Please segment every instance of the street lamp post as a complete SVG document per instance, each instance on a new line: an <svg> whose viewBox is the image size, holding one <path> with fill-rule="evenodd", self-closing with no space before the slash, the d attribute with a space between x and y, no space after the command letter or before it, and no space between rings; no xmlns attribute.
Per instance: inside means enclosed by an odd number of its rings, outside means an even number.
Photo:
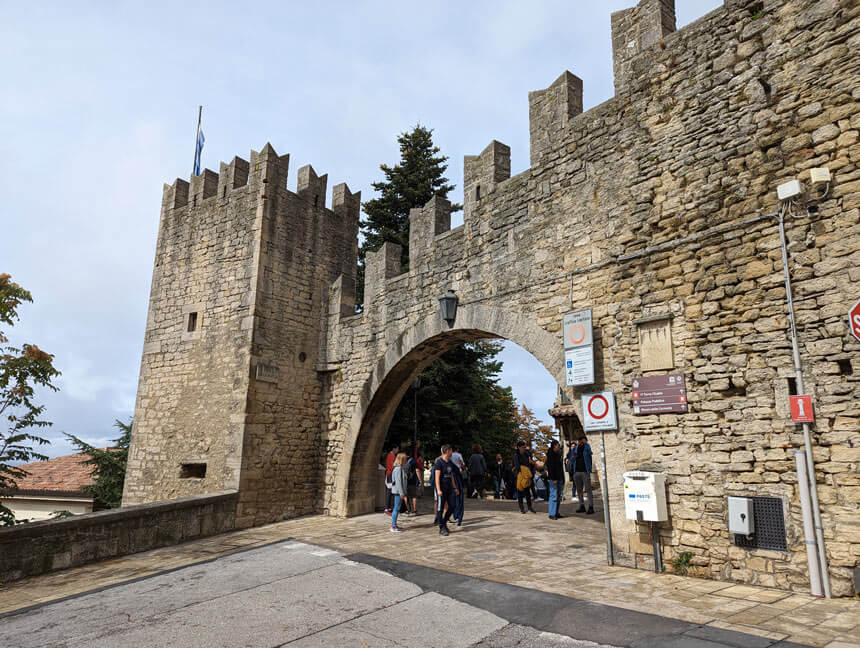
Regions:
<svg viewBox="0 0 860 648"><path fill-rule="evenodd" d="M413 387L414 401L414 419L413 442L413 451L417 444L418 425L417 416L417 401L418 389L420 386L420 375L414 379L412 386Z"/></svg>

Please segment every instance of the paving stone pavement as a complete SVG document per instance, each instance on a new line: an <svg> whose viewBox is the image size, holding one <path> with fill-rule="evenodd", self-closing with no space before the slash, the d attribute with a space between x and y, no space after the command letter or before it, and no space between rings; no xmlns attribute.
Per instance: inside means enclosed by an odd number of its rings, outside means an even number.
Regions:
<svg viewBox="0 0 860 648"><path fill-rule="evenodd" d="M715 632L723 629L760 637L763 645L790 645L779 641L826 648L860 648L860 602L851 599L817 600L805 594L606 566L602 520L581 515L550 522L544 514L522 515L504 503L483 502L469 507L464 527L453 529L450 537L440 539L429 515L401 519L406 532L397 535L387 532L391 521L381 513L346 520L321 516L302 518L55 573L8 585L0 589L0 614L174 569L215 559L292 538L347 554L361 554L432 568L551 594L652 614L701 626L706 636L683 635L678 646L723 646ZM750 638L743 648L755 648Z"/></svg>

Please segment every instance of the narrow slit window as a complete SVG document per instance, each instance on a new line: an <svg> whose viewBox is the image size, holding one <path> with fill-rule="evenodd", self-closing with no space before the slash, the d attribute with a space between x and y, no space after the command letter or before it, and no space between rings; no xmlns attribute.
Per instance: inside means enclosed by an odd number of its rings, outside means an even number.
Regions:
<svg viewBox="0 0 860 648"><path fill-rule="evenodd" d="M475 189L475 200L480 200L481 198L481 189L480 185L477 185Z"/></svg>
<svg viewBox="0 0 860 648"><path fill-rule="evenodd" d="M180 479L193 478L206 478L207 463L182 463L180 469Z"/></svg>
<svg viewBox="0 0 860 648"><path fill-rule="evenodd" d="M198 319L198 312L192 312L188 314L187 332L191 333L197 331Z"/></svg>

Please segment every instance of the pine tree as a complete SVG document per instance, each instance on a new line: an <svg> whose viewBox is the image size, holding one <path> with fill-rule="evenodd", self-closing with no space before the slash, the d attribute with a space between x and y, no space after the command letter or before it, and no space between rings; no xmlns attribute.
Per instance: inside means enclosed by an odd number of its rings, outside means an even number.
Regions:
<svg viewBox="0 0 860 648"><path fill-rule="evenodd" d="M421 374L417 400L418 420L418 437L428 454L438 455L440 443L449 443L460 446L468 459L472 444L480 443L486 455L493 456L498 453L509 456L516 442L518 431L516 402L509 387L499 385L499 375L503 364L497 358L503 347L499 341L482 340L456 347L445 353ZM400 403L389 428L387 445L395 441L402 444L413 439L415 403L413 385Z"/></svg>
<svg viewBox="0 0 860 648"><path fill-rule="evenodd" d="M121 433L119 437L113 441L113 447L104 449L96 448L75 436L67 433L66 436L79 452L89 455L90 459L82 463L93 466L94 483L84 489L87 494L93 496L96 510L121 507L121 503L132 427L132 420L126 423L116 420L114 425Z"/></svg>
<svg viewBox="0 0 860 648"><path fill-rule="evenodd" d="M409 223L408 218L410 209L423 207L434 196L446 198L454 188L444 175L447 169L447 156L441 155L439 147L433 144L432 130L417 124L412 131L401 133L397 138L401 157L399 162L392 167L385 164L379 165L386 179L372 184L374 189L380 196L362 203L365 218L361 221L361 228L364 239L359 249L359 264L356 285L356 303L359 308L363 305L365 262L367 253L378 251L386 241L402 245L402 266L405 271L408 267ZM461 205L452 205L452 212L461 209Z"/></svg>

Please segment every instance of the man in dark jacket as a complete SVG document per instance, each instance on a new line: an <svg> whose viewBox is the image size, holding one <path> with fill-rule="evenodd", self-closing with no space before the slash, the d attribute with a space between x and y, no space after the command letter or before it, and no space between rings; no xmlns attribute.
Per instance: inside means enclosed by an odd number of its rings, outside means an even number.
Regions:
<svg viewBox="0 0 860 648"><path fill-rule="evenodd" d="M523 441L518 441L517 446L517 451L514 456L513 467L513 477L515 484L519 506L521 513L525 514L526 510L523 499L526 500L529 512L536 513L533 507L531 490L533 473L533 461L528 451L527 444ZM528 469L528 482L523 489L521 489L520 476L523 468Z"/></svg>
<svg viewBox="0 0 860 648"><path fill-rule="evenodd" d="M592 460L592 451L586 437L581 437L572 451L572 461L574 468L573 472L574 480L576 485L578 498L580 505L576 512L586 512L585 503L583 497L584 491L587 496L588 503L587 514L593 514L593 496L591 484Z"/></svg>
<svg viewBox="0 0 860 648"><path fill-rule="evenodd" d="M475 444L472 449L472 454L469 459L468 463L469 483L469 497L476 497L483 498L484 490L483 486L484 480L488 471L487 463L482 451L480 444Z"/></svg>
<svg viewBox="0 0 860 648"><path fill-rule="evenodd" d="M563 517L559 512L560 497L564 486L564 469L562 460L560 442L554 439L551 443L546 456L546 469L549 486L549 519L556 520Z"/></svg>
<svg viewBox="0 0 860 648"><path fill-rule="evenodd" d="M494 490L494 499L500 499L502 482L503 482L505 475L505 468L502 456L501 454L497 454L495 460L490 469L490 472L493 480Z"/></svg>

